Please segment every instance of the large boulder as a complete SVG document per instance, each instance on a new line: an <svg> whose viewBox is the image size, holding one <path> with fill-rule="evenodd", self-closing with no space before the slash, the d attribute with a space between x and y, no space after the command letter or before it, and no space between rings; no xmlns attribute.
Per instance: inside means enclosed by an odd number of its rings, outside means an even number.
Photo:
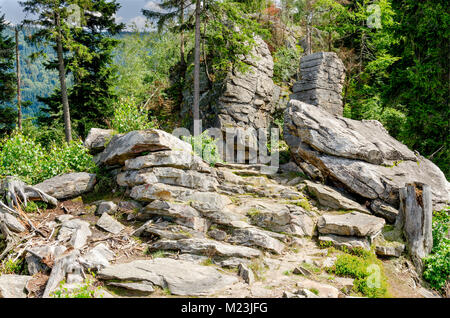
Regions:
<svg viewBox="0 0 450 318"><path fill-rule="evenodd" d="M238 281L237 277L221 273L216 269L211 267L198 265L194 263L190 262L165 258L159 258L151 260L138 260L130 263L113 265L103 269L98 274L99 279L130 282L149 282L162 288L167 288L173 295L190 296L197 296L210 294L224 289L232 285Z"/></svg>
<svg viewBox="0 0 450 318"><path fill-rule="evenodd" d="M34 186L37 187L36 188L53 197L57 199L62 200L74 198L83 194L89 192L93 190L96 183L96 175L83 172L81 173L74 173L64 174L47 180Z"/></svg>
<svg viewBox="0 0 450 318"><path fill-rule="evenodd" d="M127 159L129 159L137 157L143 153L148 152L166 150L174 150L192 152L192 148L191 145L181 140L173 135L163 131L155 129L135 131L122 135L117 135L112 138L105 150L98 159L99 163L112 166L115 165L123 165Z"/></svg>
<svg viewBox="0 0 450 318"><path fill-rule="evenodd" d="M442 205L450 200L450 185L441 170L430 161L410 150L404 145L390 136L378 121L358 121L331 114L321 108L295 100L291 100L285 114L285 138L297 163L306 163L318 169L323 176L343 186L351 192L371 201L378 199L395 207L399 207L399 189L407 183L419 181L431 186L433 194L433 200L436 205Z"/></svg>
<svg viewBox="0 0 450 318"><path fill-rule="evenodd" d="M373 237L380 233L385 224L385 220L381 218L357 212L351 212L353 213L339 214L326 214L319 218L318 223L318 231L322 234L333 234L347 236L369 237Z"/></svg>
<svg viewBox="0 0 450 318"><path fill-rule="evenodd" d="M0 275L0 298L27 298L27 295L25 287L28 282L33 276L11 275Z"/></svg>

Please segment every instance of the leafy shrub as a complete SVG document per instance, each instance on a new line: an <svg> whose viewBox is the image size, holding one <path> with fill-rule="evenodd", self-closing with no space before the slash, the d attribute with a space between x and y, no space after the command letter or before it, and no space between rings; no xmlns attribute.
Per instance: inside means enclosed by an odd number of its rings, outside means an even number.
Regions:
<svg viewBox="0 0 450 318"><path fill-rule="evenodd" d="M388 297L387 284L381 261L379 261L373 253L361 253L361 256L346 254L339 255L335 263L332 267L326 270L340 276L349 277L354 278L354 290L361 293L366 296L371 298Z"/></svg>
<svg viewBox="0 0 450 318"><path fill-rule="evenodd" d="M183 140L191 144L194 151L196 155L200 156L201 158L207 162L212 166L219 162L222 162L217 146L216 141L210 136L209 136L207 130L201 134L197 136L182 137Z"/></svg>
<svg viewBox="0 0 450 318"><path fill-rule="evenodd" d="M428 281L433 288L439 290L443 289L449 280L450 274L450 239L446 238L450 224L450 217L447 209L440 211L434 211L432 229L433 237L433 246L431 254L428 257L424 258L424 270L423 275L424 279Z"/></svg>
<svg viewBox="0 0 450 318"><path fill-rule="evenodd" d="M30 184L35 184L63 173L76 172L91 172L95 170L95 164L87 150L83 145L81 140L73 141L70 144L64 143L62 145L52 144L46 147L37 142L31 137L25 136L19 133L15 133L8 139L0 143L0 177L5 176L16 176Z"/></svg>
<svg viewBox="0 0 450 318"><path fill-rule="evenodd" d="M18 274L18 275L22 274L26 274L27 272L24 260L20 259L14 260L10 258L6 259L1 265L0 270L0 275L5 274Z"/></svg>
<svg viewBox="0 0 450 318"><path fill-rule="evenodd" d="M302 50L300 47L292 48L282 47L276 51L274 55L274 81L278 83L285 82L289 82L296 74L298 72Z"/></svg>
<svg viewBox="0 0 450 318"><path fill-rule="evenodd" d="M156 121L154 120L149 121L148 111L139 109L138 102L137 104L136 99L131 97L132 98L121 98L119 102L115 106L114 112L114 116L112 120L112 128L120 133L125 133L137 130L141 130L155 128L157 127Z"/></svg>
<svg viewBox="0 0 450 318"><path fill-rule="evenodd" d="M61 282L59 288L50 295L54 298L96 298L95 293L101 289L101 287L94 288L93 281L87 279L76 288L69 291L67 287L65 287L66 282L64 281ZM100 295L99 297L101 298L104 296Z"/></svg>

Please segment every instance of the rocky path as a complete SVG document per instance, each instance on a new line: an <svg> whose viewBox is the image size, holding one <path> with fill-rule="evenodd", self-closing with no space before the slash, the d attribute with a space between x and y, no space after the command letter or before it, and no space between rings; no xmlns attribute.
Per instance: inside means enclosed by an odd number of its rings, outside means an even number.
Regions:
<svg viewBox="0 0 450 318"><path fill-rule="evenodd" d="M214 168L192 154L190 145L164 132L151 130L115 136L104 151L97 157L97 161L110 168L114 177L111 187L118 189L117 193L93 202L85 197L62 201L55 209L30 213L30 217L46 237L34 237L16 249L17 260L24 256L27 274L18 278L12 274L0 275L0 296L5 297L52 297L59 289L62 281L69 292L79 293L87 278L91 277L90 289L95 289L95 296L112 297L295 297L299 298L320 297L349 297L360 296L353 288L353 278L337 277L327 270L345 250L360 249L375 252L382 257L400 257L405 246L400 242L395 242L392 227L386 226L385 219L372 215L366 207L333 188L306 180L302 173L281 170L275 171L259 165L240 165L220 164ZM91 191L92 175L75 174L56 178L45 183L47 190L63 199ZM420 282L416 277L415 286L409 286L406 280L393 283L402 287L394 287L394 296L405 296L404 290L421 289ZM413 291L414 296L429 297L431 293ZM395 277L392 267L388 274ZM72 187L65 185L70 178ZM96 273L94 280L89 273Z"/></svg>

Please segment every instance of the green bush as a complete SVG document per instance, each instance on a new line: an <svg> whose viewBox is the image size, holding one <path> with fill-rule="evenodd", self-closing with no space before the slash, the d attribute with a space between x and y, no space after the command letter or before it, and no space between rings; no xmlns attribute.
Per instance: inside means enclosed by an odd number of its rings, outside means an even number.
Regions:
<svg viewBox="0 0 450 318"><path fill-rule="evenodd" d="M201 134L197 136L182 137L183 140L191 144L194 151L196 155L200 156L201 158L207 162L212 166L219 162L222 162L217 146L216 141L210 136L209 136L207 130Z"/></svg>
<svg viewBox="0 0 450 318"><path fill-rule="evenodd" d="M426 281L428 281L433 288L439 290L443 289L450 277L450 239L446 238L450 224L450 217L448 211L450 210L443 210L433 212L433 246L431 254L428 257L424 258L424 269L423 276Z"/></svg>
<svg viewBox="0 0 450 318"><path fill-rule="evenodd" d="M354 278L354 285L353 289L357 292L359 292L365 296L372 298L378 298L389 297L386 279L383 269L383 265L376 257L373 253L361 253L361 256L346 254L339 255L333 267L327 269L327 271L334 273L334 275Z"/></svg>
<svg viewBox="0 0 450 318"><path fill-rule="evenodd" d="M115 106L114 112L114 116L111 123L113 129L120 133L125 133L137 130L142 130L146 129L157 128L156 120L149 121L148 111L139 109L138 103L137 103L135 98L121 98L119 102Z"/></svg>
<svg viewBox="0 0 450 318"><path fill-rule="evenodd" d="M275 52L274 57L274 80L276 83L289 82L297 73L299 68L302 49L299 47L294 48L282 47Z"/></svg>
<svg viewBox="0 0 450 318"><path fill-rule="evenodd" d="M54 143L46 147L37 142L31 137L25 136L19 133L15 133L9 138L0 143L0 177L10 176L14 176L18 177L25 182L31 184L35 184L64 173L75 172L93 172L96 168L91 156L83 145L81 140L73 141L69 144L65 143L58 145Z"/></svg>

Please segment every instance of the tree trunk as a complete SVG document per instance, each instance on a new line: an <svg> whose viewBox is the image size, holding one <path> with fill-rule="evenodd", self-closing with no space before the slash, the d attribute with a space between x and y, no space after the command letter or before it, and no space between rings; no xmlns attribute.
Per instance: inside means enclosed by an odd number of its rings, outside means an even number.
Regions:
<svg viewBox="0 0 450 318"><path fill-rule="evenodd" d="M58 68L59 72L59 77L61 89L61 93L63 106L63 111L65 128L65 132L66 142L69 143L72 141L71 129L70 108L69 107L68 96L66 82L65 66L64 62L62 42L61 27L60 21L60 17L61 16L57 15L57 25L58 29L57 46Z"/></svg>
<svg viewBox="0 0 450 318"><path fill-rule="evenodd" d="M195 16L196 20L195 25L195 52L194 83L194 103L193 108L194 130L194 136L200 133L199 128L199 122L200 118L199 111L200 87L200 49L201 51L200 42L201 33L200 30L200 20L201 0L196 0L196 7Z"/></svg>
<svg viewBox="0 0 450 318"><path fill-rule="evenodd" d="M421 273L423 269L422 259L430 253L433 245L432 228L432 202L431 187L427 185L415 183L417 184L407 184L405 188L401 188L399 192L400 200L400 205L399 214L396 221L396 228L402 230L406 239L411 258L418 272Z"/></svg>
<svg viewBox="0 0 450 318"><path fill-rule="evenodd" d="M185 52L185 42L184 31L185 30L181 29L180 34L180 42L181 40L180 47L180 53L181 65L184 71L186 69ZM184 22L184 0L182 0L181 3L180 14L180 18L179 23L180 21L180 26L183 26Z"/></svg>
<svg viewBox="0 0 450 318"><path fill-rule="evenodd" d="M16 50L16 67L17 87L17 98L18 118L18 128L21 132L22 128L22 118L21 97L21 75L20 62L19 41L19 30L17 26L15 29Z"/></svg>

